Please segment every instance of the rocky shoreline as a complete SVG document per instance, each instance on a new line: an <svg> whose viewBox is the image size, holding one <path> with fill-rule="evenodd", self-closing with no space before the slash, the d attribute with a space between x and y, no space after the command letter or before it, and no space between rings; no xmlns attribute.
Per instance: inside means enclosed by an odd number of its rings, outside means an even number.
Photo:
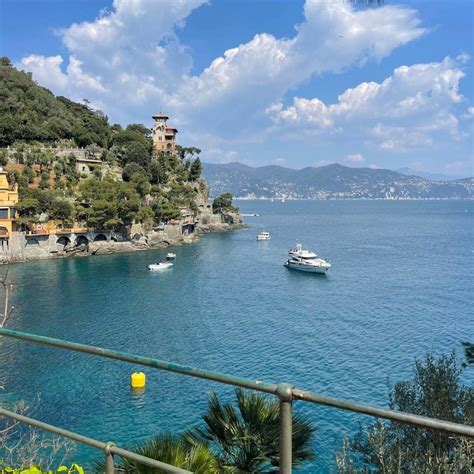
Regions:
<svg viewBox="0 0 474 474"><path fill-rule="evenodd" d="M74 234L28 235L23 232L15 232L8 243L3 241L0 250L0 264L8 264L25 262L44 259L82 257L98 255L108 255L117 253L141 251L164 248L189 244L197 241L200 235L208 233L232 231L246 227L240 214L230 213L209 215L202 219L191 227L185 221L167 225L158 230L145 230L140 226L133 226L127 237L119 233L109 231L97 232L87 232Z"/></svg>

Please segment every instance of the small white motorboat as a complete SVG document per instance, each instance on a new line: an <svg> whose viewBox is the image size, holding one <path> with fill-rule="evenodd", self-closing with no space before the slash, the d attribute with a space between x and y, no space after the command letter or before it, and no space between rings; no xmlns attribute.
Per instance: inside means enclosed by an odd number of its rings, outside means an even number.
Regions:
<svg viewBox="0 0 474 474"><path fill-rule="evenodd" d="M265 231L261 231L257 236L257 241L270 240L271 238L270 233Z"/></svg>
<svg viewBox="0 0 474 474"><path fill-rule="evenodd" d="M296 244L295 248L289 250L289 259L283 264L288 268L294 269L307 272L325 274L331 268L331 264L323 259L318 257L315 253L303 248L301 244Z"/></svg>
<svg viewBox="0 0 474 474"><path fill-rule="evenodd" d="M176 258L176 254L171 252L169 252L168 254L167 252L166 259L169 260L174 260Z"/></svg>
<svg viewBox="0 0 474 474"><path fill-rule="evenodd" d="M148 269L152 271L158 270L162 270L170 268L173 266L173 263L165 261L161 261L163 262L159 262L152 264L148 265Z"/></svg>

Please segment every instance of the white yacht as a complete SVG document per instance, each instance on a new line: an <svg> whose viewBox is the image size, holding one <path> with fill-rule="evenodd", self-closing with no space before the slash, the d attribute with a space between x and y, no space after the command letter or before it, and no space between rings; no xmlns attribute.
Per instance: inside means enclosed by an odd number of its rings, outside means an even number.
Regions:
<svg viewBox="0 0 474 474"><path fill-rule="evenodd" d="M152 271L158 270L162 270L170 268L173 266L173 263L172 263L168 261L162 261L152 264L148 265L148 269Z"/></svg>
<svg viewBox="0 0 474 474"><path fill-rule="evenodd" d="M169 252L168 254L167 252L166 258L168 261L173 260L176 258L176 254L171 252Z"/></svg>
<svg viewBox="0 0 474 474"><path fill-rule="evenodd" d="M295 248L289 250L288 254L290 258L284 263L285 267L302 271L325 274L331 268L331 264L323 259L318 257L315 253L303 248L303 246L298 243Z"/></svg>
<svg viewBox="0 0 474 474"><path fill-rule="evenodd" d="M270 240L271 238L270 233L265 231L261 231L257 236L257 241L264 240Z"/></svg>

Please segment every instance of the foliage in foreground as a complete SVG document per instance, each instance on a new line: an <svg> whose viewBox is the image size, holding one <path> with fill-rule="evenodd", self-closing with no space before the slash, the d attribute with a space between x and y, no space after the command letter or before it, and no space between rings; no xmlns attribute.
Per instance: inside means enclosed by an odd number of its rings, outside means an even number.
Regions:
<svg viewBox="0 0 474 474"><path fill-rule="evenodd" d="M263 395L248 392L238 389L236 393L236 406L230 403L222 404L215 394L211 394L207 412L203 415L204 426L195 428L179 436L161 435L145 442L135 449L136 453L197 473L278 473L279 455L279 402ZM315 428L296 414L293 414L293 466L297 467L314 456L312 445ZM161 470L143 466L123 459L118 467L123 473L161 473ZM104 472L104 466L102 461L96 465L97 472Z"/></svg>
<svg viewBox="0 0 474 474"><path fill-rule="evenodd" d="M217 459L207 444L201 443L191 439L184 435L177 435L163 434L146 441L133 450L137 454L153 459L184 469L188 470L196 474L218 474L218 469ZM164 472L161 469L149 467L121 457L117 464L117 471L122 473L131 474L160 474ZM94 471L102 473L105 472L104 462L100 459L96 464Z"/></svg>
<svg viewBox="0 0 474 474"><path fill-rule="evenodd" d="M4 466L0 463L0 474L58 474L62 473L67 474L84 474L84 469L80 466L78 464L74 464L70 467L64 465L60 466L57 470L45 470L38 466L32 466L28 468L23 469L19 468L15 468Z"/></svg>
<svg viewBox="0 0 474 474"><path fill-rule="evenodd" d="M408 473L472 473L474 468L474 441L449 435L433 430L425 430L397 423L378 421L361 429L352 439L346 439L340 452L336 454L336 461L339 471L343 473L370 472L389 473L393 472ZM441 355L438 359L429 353L423 361L416 361L412 380L397 382L390 392L389 401L390 408L424 416L470 425L474 424L474 389L462 385L460 379L463 368L458 366L454 352L449 355Z"/></svg>
<svg viewBox="0 0 474 474"><path fill-rule="evenodd" d="M279 400L271 399L263 395L238 389L236 393L236 407L230 403L222 404L213 392L210 397L208 409L203 418L205 424L204 428L196 428L189 432L190 436L201 442L209 442L218 459L221 469L225 472L232 472L233 468L237 472L278 472L279 456ZM293 466L297 467L314 456L312 445L315 428L311 423L306 421L299 415L293 413Z"/></svg>

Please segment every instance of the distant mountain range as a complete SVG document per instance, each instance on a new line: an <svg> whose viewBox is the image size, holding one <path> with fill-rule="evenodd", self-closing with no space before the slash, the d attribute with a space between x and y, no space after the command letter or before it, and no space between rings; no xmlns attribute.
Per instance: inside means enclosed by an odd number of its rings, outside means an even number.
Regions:
<svg viewBox="0 0 474 474"><path fill-rule="evenodd" d="M451 181L461 179L463 178L460 176L455 177L442 174L428 172L426 171L418 171L407 167L406 167L395 170L395 171L404 175L417 176L430 180L441 181Z"/></svg>
<svg viewBox="0 0 474 474"><path fill-rule="evenodd" d="M252 199L271 198L284 199L473 199L474 178L469 178L439 181L418 176L385 169L353 168L337 164L314 168L310 167L298 170L277 166L252 167L236 162L224 164L215 164L207 163L203 165L203 174L210 188L212 197L229 191L234 197Z"/></svg>

